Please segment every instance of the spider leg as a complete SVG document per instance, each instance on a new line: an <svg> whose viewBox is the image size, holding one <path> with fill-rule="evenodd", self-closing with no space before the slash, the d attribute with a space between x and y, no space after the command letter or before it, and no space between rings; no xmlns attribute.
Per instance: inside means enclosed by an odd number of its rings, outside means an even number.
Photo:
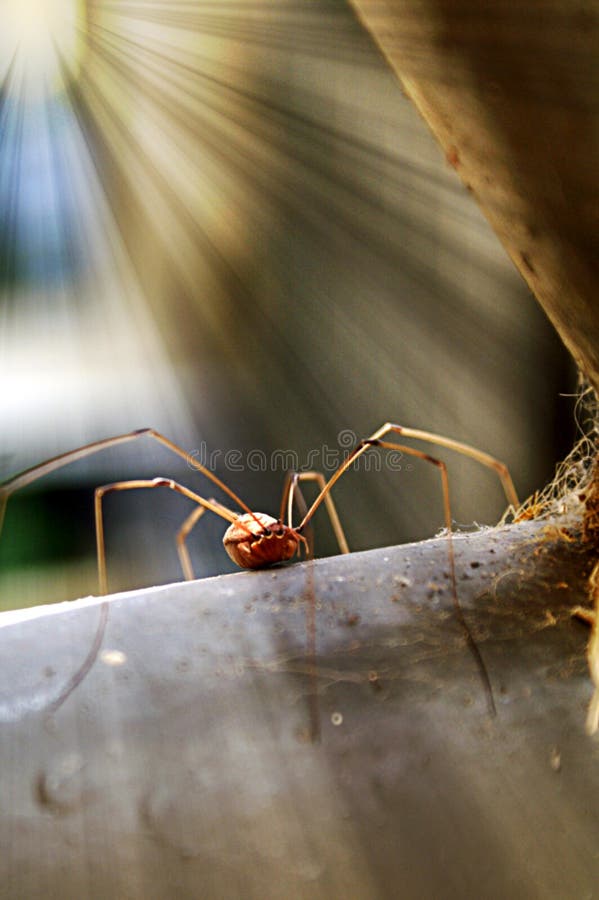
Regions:
<svg viewBox="0 0 599 900"><path fill-rule="evenodd" d="M99 587L101 594L107 594L107 581L104 530L102 510L102 500L107 492L145 488L167 487L194 501L204 510L208 510L231 522L237 521L237 515L228 510L220 504L206 499L171 479L165 478L156 478L154 479L140 479L118 482L98 487L95 492L95 513L96 535Z"/></svg>
<svg viewBox="0 0 599 900"><path fill-rule="evenodd" d="M317 483L319 490L319 497L326 488L326 481L324 475L317 471L308 471L306 472L292 472L287 475L282 496L280 519L287 515L287 526L292 527L293 502L295 501L304 520L307 512L307 506L298 483L312 481ZM324 501L332 528L334 533L341 553L345 554L350 552L343 528L334 502L330 493L326 492L324 496ZM307 539L312 553L313 557L313 534Z"/></svg>
<svg viewBox="0 0 599 900"><path fill-rule="evenodd" d="M298 528L301 529L310 519L319 505L324 501L334 484L369 447L377 445L386 434L393 432L404 436L421 440L454 450L479 462L497 473L509 504L514 508L519 507L519 500L508 469L506 465L495 458L469 445L429 432L410 428L390 423L385 423L367 439L360 442L332 475L304 517ZM401 446L401 451L425 459L433 460L425 454L412 448Z"/></svg>
<svg viewBox="0 0 599 900"><path fill-rule="evenodd" d="M296 529L300 532L310 520L320 504L325 502L333 486L361 455L374 446L396 451L419 458L437 467L440 472L442 485L444 514L447 536L448 559L452 598L455 614L461 626L476 663L485 688L489 713L494 716L496 711L493 695L488 674L481 655L464 616L458 597L452 529L452 521L447 470L446 463L413 447L382 440L382 436L392 432L429 441L465 453L498 472L509 500L518 503L517 496L506 468L495 459L479 451L449 439L439 438L433 434L386 423L369 438L360 442L328 480Z"/></svg>
<svg viewBox="0 0 599 900"><path fill-rule="evenodd" d="M310 739L314 744L320 740L320 713L319 708L316 657L316 599L313 566L308 566L306 574L307 587L305 609L307 641L308 678L309 687L308 694L310 728L309 729ZM286 515L288 527L293 528L293 506L295 501L300 517L304 518L308 508L299 484L301 480L316 480L321 490L326 486L324 476L320 473L314 472L298 473L293 471L288 473L285 479L281 502L279 520L283 521ZM326 504L330 519L338 539L340 535L347 549L347 545L335 507L331 500L331 505ZM309 560L314 558L314 533L309 521L305 528L304 538L307 549L306 556Z"/></svg>
<svg viewBox="0 0 599 900"><path fill-rule="evenodd" d="M223 482L209 469L196 460L195 456L187 452L154 429L146 428L96 441L76 449L61 454L25 470L0 484L0 533L1 531L7 503L12 494L42 477L71 463L92 455L105 449L136 440L144 436L150 437L184 460L189 467L198 471L214 483L248 514L254 515L251 509Z"/></svg>
<svg viewBox="0 0 599 900"><path fill-rule="evenodd" d="M508 467L494 457L468 444L430 432L390 423L386 423L371 436L371 440L378 440L390 432L396 433L405 437L417 439L456 451L475 460L494 471L498 475L509 505L516 510L520 504Z"/></svg>
<svg viewBox="0 0 599 900"><path fill-rule="evenodd" d="M308 509L304 496L299 486L299 480L298 473L291 471L286 474L282 492L279 516L279 521L282 522L286 521L287 527L292 527L293 513L293 504L295 503L299 513L300 519L304 517ZM306 558L311 560L314 556L314 533L311 525L308 521L303 534Z"/></svg>
<svg viewBox="0 0 599 900"><path fill-rule="evenodd" d="M199 505L187 516L176 535L176 544L178 553L185 579L189 581L194 579L194 573L186 543L186 539L207 510L207 507ZM219 507L232 516L236 515L211 497L209 502L216 507Z"/></svg>

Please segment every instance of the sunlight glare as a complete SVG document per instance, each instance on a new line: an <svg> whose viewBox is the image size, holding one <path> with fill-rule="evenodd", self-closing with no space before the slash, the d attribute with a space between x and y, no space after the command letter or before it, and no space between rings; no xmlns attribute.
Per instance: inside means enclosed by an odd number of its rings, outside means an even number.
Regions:
<svg viewBox="0 0 599 900"><path fill-rule="evenodd" d="M13 59L26 77L30 86L41 88L49 94L61 91L60 63L64 63L72 75L77 75L81 53L81 41L78 28L82 9L82 0L3 0L2 35L0 39L0 49L5 60Z"/></svg>

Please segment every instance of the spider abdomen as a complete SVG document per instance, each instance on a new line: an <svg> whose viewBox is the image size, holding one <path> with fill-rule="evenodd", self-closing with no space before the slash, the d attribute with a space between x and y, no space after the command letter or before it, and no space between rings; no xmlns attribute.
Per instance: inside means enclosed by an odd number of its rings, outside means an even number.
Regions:
<svg viewBox="0 0 599 900"><path fill-rule="evenodd" d="M239 566L243 568L256 569L291 559L298 552L299 538L294 531L266 513L241 514L234 523L229 526L223 538L223 544L230 558Z"/></svg>

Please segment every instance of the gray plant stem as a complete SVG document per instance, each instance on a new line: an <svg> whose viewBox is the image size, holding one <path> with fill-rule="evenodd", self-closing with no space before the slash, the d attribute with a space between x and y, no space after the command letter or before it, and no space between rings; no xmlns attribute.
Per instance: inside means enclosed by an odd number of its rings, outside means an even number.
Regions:
<svg viewBox="0 0 599 900"><path fill-rule="evenodd" d="M242 573L0 615L0 648L3 676L0 692L0 840L0 896L11 898L191 898L584 897L596 890L599 840L599 772L596 742L585 735L585 710L592 693L585 657L588 627L571 616L571 607L584 602L592 554L559 524L529 523L454 537L459 599L492 683L497 715L489 716L484 687L454 611L448 579L447 538L296 564L273 570ZM312 643L306 628L313 603L317 630Z"/></svg>

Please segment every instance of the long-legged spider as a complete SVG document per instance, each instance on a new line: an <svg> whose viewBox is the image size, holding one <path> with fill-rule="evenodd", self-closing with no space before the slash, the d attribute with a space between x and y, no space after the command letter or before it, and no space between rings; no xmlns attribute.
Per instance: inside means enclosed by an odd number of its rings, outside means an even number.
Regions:
<svg viewBox="0 0 599 900"><path fill-rule="evenodd" d="M143 429L97 441L57 456L22 472L0 485L0 532L8 500L13 493L54 470L107 448L148 436L176 454L211 481L234 502L241 512L233 512L216 500L206 498L170 478L138 479L117 482L98 487L95 492L95 515L98 571L100 594L106 594L108 589L102 506L103 497L109 492L134 489L166 487L192 500L197 506L183 523L176 536L177 547L185 578L194 578L186 543L190 532L207 510L230 522L222 541L233 562L242 568L257 569L292 559L303 548L308 559L313 556L312 540L304 535L316 510L324 501L341 553L349 553L349 548L331 494L331 489L356 460L372 447L396 451L424 460L438 468L441 478L452 598L456 614L475 657L488 691L490 710L494 709L488 678L478 650L463 615L458 598L452 537L452 521L447 470L444 462L416 448L383 439L391 433L454 450L475 460L495 471L499 477L509 504L517 508L518 498L507 467L495 458L467 444L425 431L387 422L368 438L359 442L327 481L320 472L291 472L285 480L278 518L251 510L242 499L211 471L163 435L152 429ZM307 509L298 486L303 481L317 482L319 493ZM293 524L294 503L302 508L301 522Z"/></svg>

